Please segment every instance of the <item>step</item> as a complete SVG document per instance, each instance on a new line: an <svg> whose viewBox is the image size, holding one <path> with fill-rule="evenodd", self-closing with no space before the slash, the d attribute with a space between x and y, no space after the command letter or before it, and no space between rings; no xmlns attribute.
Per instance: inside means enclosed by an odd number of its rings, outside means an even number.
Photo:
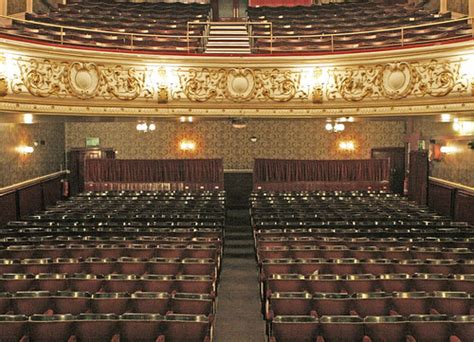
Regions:
<svg viewBox="0 0 474 342"><path fill-rule="evenodd" d="M206 48L212 47L221 48L235 48L233 47L240 48L249 48L249 43L247 42L236 42L238 41L230 42L218 41L214 41L212 42L208 42L208 45L207 43Z"/></svg>
<svg viewBox="0 0 474 342"><path fill-rule="evenodd" d="M236 30L231 31L213 30L211 29L210 31L210 35L223 35L227 36L229 35L236 36L234 35L241 36L248 35L248 33L245 29L245 31L234 31Z"/></svg>
<svg viewBox="0 0 474 342"><path fill-rule="evenodd" d="M211 48L205 50L205 53L237 53L235 54L242 53L251 53L250 48L231 48L233 49L225 48Z"/></svg>
<svg viewBox="0 0 474 342"><path fill-rule="evenodd" d="M210 55L215 54L234 55L238 55L251 54L250 50L237 50L235 49L231 50L225 49L221 49L223 50L218 50L204 51L204 53Z"/></svg>
<svg viewBox="0 0 474 342"><path fill-rule="evenodd" d="M212 25L211 23L211 29L214 28L218 28L224 30L242 29L246 30L246 25L239 24L231 25Z"/></svg>
<svg viewBox="0 0 474 342"><path fill-rule="evenodd" d="M224 36L211 36L209 37L208 38L208 42L211 41L244 41L249 42L249 37L247 36L236 36L232 37Z"/></svg>

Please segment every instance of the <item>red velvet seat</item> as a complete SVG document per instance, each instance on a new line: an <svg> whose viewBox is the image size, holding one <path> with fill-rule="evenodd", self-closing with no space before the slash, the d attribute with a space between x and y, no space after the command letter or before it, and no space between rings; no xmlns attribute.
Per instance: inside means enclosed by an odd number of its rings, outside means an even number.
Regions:
<svg viewBox="0 0 474 342"><path fill-rule="evenodd" d="M302 245L304 246L297 246L290 249L290 253L294 259L310 259L319 258L321 257L320 250L320 249L314 246L306 246Z"/></svg>
<svg viewBox="0 0 474 342"><path fill-rule="evenodd" d="M209 336L209 327L210 323L208 317L201 315L190 315L168 314L163 321L163 333L164 333L166 342L180 342L203 341Z"/></svg>
<svg viewBox="0 0 474 342"><path fill-rule="evenodd" d="M35 315L31 316L28 324L29 328L29 336L32 341L42 341L46 342L53 341L67 341L70 335L72 335L72 329L74 320L74 316L70 315Z"/></svg>
<svg viewBox="0 0 474 342"><path fill-rule="evenodd" d="M377 285L377 279L375 275L369 274L348 274L342 277L342 287L349 293L354 293L361 292L359 293L373 292Z"/></svg>
<svg viewBox="0 0 474 342"><path fill-rule="evenodd" d="M391 273L393 269L392 264L392 260L388 259L365 259L367 260L362 260L361 265L362 271L365 273L377 275L382 274L386 274Z"/></svg>
<svg viewBox="0 0 474 342"><path fill-rule="evenodd" d="M171 312L179 314L188 314L203 315L208 316L214 313L214 301L212 296L208 294L181 293L174 293L171 298Z"/></svg>
<svg viewBox="0 0 474 342"><path fill-rule="evenodd" d="M404 259L394 263L393 265L394 273L404 273L408 274L421 273L425 272L425 264L423 260L417 259Z"/></svg>
<svg viewBox="0 0 474 342"><path fill-rule="evenodd" d="M75 323L75 335L79 342L86 342L109 341L111 340L117 328L118 322L118 316L113 314L94 314L90 313L84 314L85 313L77 315Z"/></svg>
<svg viewBox="0 0 474 342"><path fill-rule="evenodd" d="M30 274L26 274L18 273L19 274L11 273L0 274L0 287L3 291L11 293L21 291L27 291L31 289L34 283L34 275Z"/></svg>
<svg viewBox="0 0 474 342"><path fill-rule="evenodd" d="M120 328L120 341L132 341L155 342L160 334L160 327L162 323L163 316L156 314L127 313L120 316L119 324Z"/></svg>
<svg viewBox="0 0 474 342"><path fill-rule="evenodd" d="M114 259L91 257L86 259L84 263L86 269L81 272L86 272L91 274L102 275L110 274L114 273L116 264L116 260Z"/></svg>
<svg viewBox="0 0 474 342"><path fill-rule="evenodd" d="M306 292L279 292L275 293L272 293L268 300L269 304L269 309L272 310L275 316L282 315L309 315L312 309L312 295Z"/></svg>
<svg viewBox="0 0 474 342"><path fill-rule="evenodd" d="M9 311L10 303L11 293L7 292L0 292L0 315L4 315L5 314Z"/></svg>
<svg viewBox="0 0 474 342"><path fill-rule="evenodd" d="M341 285L341 276L332 274L320 274L316 275L308 275L305 277L306 281L306 286L307 290L311 293L320 292L325 292L336 293L340 291Z"/></svg>
<svg viewBox="0 0 474 342"><path fill-rule="evenodd" d="M49 273L51 272L52 260L48 258L36 258L32 259L22 259L21 262L23 273L39 274L40 273Z"/></svg>
<svg viewBox="0 0 474 342"><path fill-rule="evenodd" d="M450 323L446 315L410 315L408 323L410 334L415 338L417 342L444 342L448 341L451 334Z"/></svg>
<svg viewBox="0 0 474 342"><path fill-rule="evenodd" d="M10 259L0 259L0 275L6 273L15 273L21 271L20 260Z"/></svg>
<svg viewBox="0 0 474 342"><path fill-rule="evenodd" d="M24 315L30 316L34 314L42 314L48 310L52 308L51 297L50 292L46 291L23 291L21 292L17 292L12 296L11 301L11 306L14 313Z"/></svg>
<svg viewBox="0 0 474 342"><path fill-rule="evenodd" d="M312 316L296 316L292 315L290 316L277 316L272 320L270 341L275 342L291 342L295 341L304 342L315 342L320 330L318 329L319 323L317 318Z"/></svg>
<svg viewBox="0 0 474 342"><path fill-rule="evenodd" d="M381 252L377 246L356 246L358 247L353 247L349 249L349 257L361 260L374 259L379 259L381 254Z"/></svg>
<svg viewBox="0 0 474 342"><path fill-rule="evenodd" d="M60 291L59 291L52 295L52 303L55 313L62 314L68 314L77 315L88 311L90 303L91 295L87 292Z"/></svg>
<svg viewBox="0 0 474 342"><path fill-rule="evenodd" d="M290 250L288 246L279 246L277 247L262 247L257 250L257 253L259 260L272 259L285 259L291 258L291 255Z"/></svg>
<svg viewBox="0 0 474 342"><path fill-rule="evenodd" d="M180 275L176 277L176 288L179 292L192 293L210 293L215 290L215 283L213 277L209 275L205 276L206 275Z"/></svg>
<svg viewBox="0 0 474 342"><path fill-rule="evenodd" d="M92 295L91 304L91 308L94 313L106 314L111 313L117 314L121 314L125 313L128 309L128 307L130 296L128 293L96 293Z"/></svg>
<svg viewBox="0 0 474 342"><path fill-rule="evenodd" d="M80 261L79 259L73 258L57 258L56 260L55 258L52 267L55 272L60 273L72 274L76 273L80 273L84 271L84 266Z"/></svg>
<svg viewBox="0 0 474 342"><path fill-rule="evenodd" d="M339 293L313 293L313 308L319 316L326 315L346 315L350 314L352 299L349 294Z"/></svg>
<svg viewBox="0 0 474 342"><path fill-rule="evenodd" d="M331 259L327 265L327 271L332 274L346 275L351 274L355 274L360 273L360 262L358 259L348 258L344 258L340 259Z"/></svg>
<svg viewBox="0 0 474 342"><path fill-rule="evenodd" d="M154 258L148 261L148 269L151 274L174 275L178 274L181 268L181 259L175 259L163 258Z"/></svg>
<svg viewBox="0 0 474 342"><path fill-rule="evenodd" d="M305 285L306 281L304 276L299 274L274 274L266 278L266 286L267 290L274 292L299 292L304 291L306 287Z"/></svg>
<svg viewBox="0 0 474 342"><path fill-rule="evenodd" d="M361 342L363 338L364 334L364 327L362 318L355 316L324 316L320 318L320 329L322 337L324 338L324 342Z"/></svg>
<svg viewBox="0 0 474 342"><path fill-rule="evenodd" d="M92 244L69 244L67 247L67 254L72 258L82 259L86 259L92 257L93 257L97 254L95 254L96 246Z"/></svg>
<svg viewBox="0 0 474 342"><path fill-rule="evenodd" d="M412 281L415 289L421 291L431 292L436 291L448 291L451 282L450 278L446 275L441 274L421 273L415 273L412 277Z"/></svg>
<svg viewBox="0 0 474 342"><path fill-rule="evenodd" d="M391 342L406 342L407 328L407 323L406 319L402 316L367 316L364 320L364 326L365 334L374 342L378 341Z"/></svg>
<svg viewBox="0 0 474 342"><path fill-rule="evenodd" d="M122 257L118 259L118 272L122 273L123 274L130 274L141 275L147 272L147 263L143 260L138 258L126 257Z"/></svg>
<svg viewBox="0 0 474 342"><path fill-rule="evenodd" d="M10 245L12 246L8 246L4 252L6 258L11 259L19 259L17 260L26 259L30 259L34 257L35 249L33 245Z"/></svg>
<svg viewBox="0 0 474 342"><path fill-rule="evenodd" d="M467 315L465 316L454 316L452 319L453 334L458 337L462 341L469 341L474 335L474 315Z"/></svg>
<svg viewBox="0 0 474 342"><path fill-rule="evenodd" d="M273 274L288 274L293 273L293 269L294 261L291 259L266 259L268 260L263 260L262 263L261 268L263 273L267 276L269 276ZM302 274L304 274L300 272L296 272Z"/></svg>
<svg viewBox="0 0 474 342"><path fill-rule="evenodd" d="M437 312L451 316L457 315L461 316L465 315L469 315L472 307L472 300L468 294L464 292L454 292L440 291L436 291L432 293L432 306Z"/></svg>
<svg viewBox="0 0 474 342"><path fill-rule="evenodd" d="M155 254L158 247L157 245L147 244L132 244L127 247L127 249L126 253L129 257L133 258L146 259L150 259L156 256Z"/></svg>
<svg viewBox="0 0 474 342"><path fill-rule="evenodd" d="M35 253L39 256L43 257L44 258L48 258L55 259L64 257L66 253L66 246L64 245L40 245L35 248Z"/></svg>
<svg viewBox="0 0 474 342"><path fill-rule="evenodd" d="M104 277L103 285L106 291L113 292L123 292L132 293L136 291L138 284L138 279L139 279L136 275L132 274L109 274Z"/></svg>
<svg viewBox="0 0 474 342"><path fill-rule="evenodd" d="M371 316L385 316L389 314L391 302L392 295L388 293L382 292L374 292L370 293L358 293L354 294L353 303L354 308L358 315L362 317Z"/></svg>
<svg viewBox="0 0 474 342"><path fill-rule="evenodd" d="M474 274L456 274L454 275L453 276L453 280L450 281L451 288L453 291L457 291L471 293L473 288L474 288Z"/></svg>
<svg viewBox="0 0 474 342"><path fill-rule="evenodd" d="M95 256L96 256L103 259L119 259L123 254L126 250L127 245L121 244L100 244L96 246Z"/></svg>
<svg viewBox="0 0 474 342"><path fill-rule="evenodd" d="M155 253L158 258L175 259L181 259L185 257L186 249L186 245L176 244L160 244L158 248Z"/></svg>
<svg viewBox="0 0 474 342"><path fill-rule="evenodd" d="M459 271L459 267L458 263L454 260L450 259L428 259L424 262L426 263L425 267L428 273L433 273L450 274L454 274L458 272Z"/></svg>
<svg viewBox="0 0 474 342"><path fill-rule="evenodd" d="M165 315L169 309L170 298L171 298L170 294L165 292L136 292L132 294L130 302L134 312L137 313L151 313Z"/></svg>
<svg viewBox="0 0 474 342"><path fill-rule="evenodd" d="M377 276L377 282L381 290L387 292L406 292L410 290L412 286L411 279L411 275L404 273L399 274L382 274Z"/></svg>
<svg viewBox="0 0 474 342"><path fill-rule="evenodd" d="M104 280L103 276L99 275L82 273L79 273L68 276L70 289L74 291L94 293L99 291L102 286Z"/></svg>
<svg viewBox="0 0 474 342"><path fill-rule="evenodd" d="M24 315L0 315L0 341L5 342L18 342L26 333L27 329L28 317Z"/></svg>
<svg viewBox="0 0 474 342"><path fill-rule="evenodd" d="M165 292L169 293L173 290L176 283L176 278L172 275L163 275L150 274L146 275L142 275L139 284L143 291L148 292Z"/></svg>
<svg viewBox="0 0 474 342"><path fill-rule="evenodd" d="M68 287L68 278L67 274L61 273L46 273L44 274L37 274L35 277L35 282L38 289L42 291L50 291L52 292L66 290Z"/></svg>
<svg viewBox="0 0 474 342"><path fill-rule="evenodd" d="M216 275L216 265L213 259L200 259L186 258L182 260L182 273L192 275Z"/></svg>
<svg viewBox="0 0 474 342"><path fill-rule="evenodd" d="M394 308L394 310L403 316L407 316L413 314L428 314L430 307L430 299L427 293L423 291L419 291L415 292L394 292L393 295L392 301Z"/></svg>
<svg viewBox="0 0 474 342"><path fill-rule="evenodd" d="M329 265L326 259L317 258L315 259L294 259L296 260L286 259L291 260L287 267L289 270L293 270L299 274L308 275L325 273L329 273L328 269ZM282 260L287 260L285 259L279 259Z"/></svg>

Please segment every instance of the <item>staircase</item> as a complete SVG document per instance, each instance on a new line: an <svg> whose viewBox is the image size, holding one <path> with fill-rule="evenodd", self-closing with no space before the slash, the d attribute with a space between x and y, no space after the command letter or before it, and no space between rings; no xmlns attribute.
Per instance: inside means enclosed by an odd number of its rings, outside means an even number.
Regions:
<svg viewBox="0 0 474 342"><path fill-rule="evenodd" d="M205 54L250 54L251 52L250 48L249 33L245 24L246 23L210 23L209 36L205 49Z"/></svg>

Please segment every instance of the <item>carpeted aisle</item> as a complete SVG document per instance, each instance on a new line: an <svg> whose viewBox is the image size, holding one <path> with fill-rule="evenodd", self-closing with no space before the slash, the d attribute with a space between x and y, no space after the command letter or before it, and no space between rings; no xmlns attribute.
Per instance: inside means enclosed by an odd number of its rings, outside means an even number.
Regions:
<svg viewBox="0 0 474 342"><path fill-rule="evenodd" d="M255 259L254 242L250 222L249 209L229 209L227 215L223 263L218 292L218 300L215 330L215 341L220 342L254 342L265 342L265 325L261 315L261 308L259 294L258 271Z"/></svg>

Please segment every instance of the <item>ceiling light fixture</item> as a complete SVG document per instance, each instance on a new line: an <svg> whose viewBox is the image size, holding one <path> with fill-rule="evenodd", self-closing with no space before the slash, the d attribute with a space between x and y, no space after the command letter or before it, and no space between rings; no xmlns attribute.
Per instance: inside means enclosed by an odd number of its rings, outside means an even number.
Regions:
<svg viewBox="0 0 474 342"><path fill-rule="evenodd" d="M231 121L232 127L237 129L241 129L246 127L247 126L247 122L244 119L240 118L232 118Z"/></svg>

